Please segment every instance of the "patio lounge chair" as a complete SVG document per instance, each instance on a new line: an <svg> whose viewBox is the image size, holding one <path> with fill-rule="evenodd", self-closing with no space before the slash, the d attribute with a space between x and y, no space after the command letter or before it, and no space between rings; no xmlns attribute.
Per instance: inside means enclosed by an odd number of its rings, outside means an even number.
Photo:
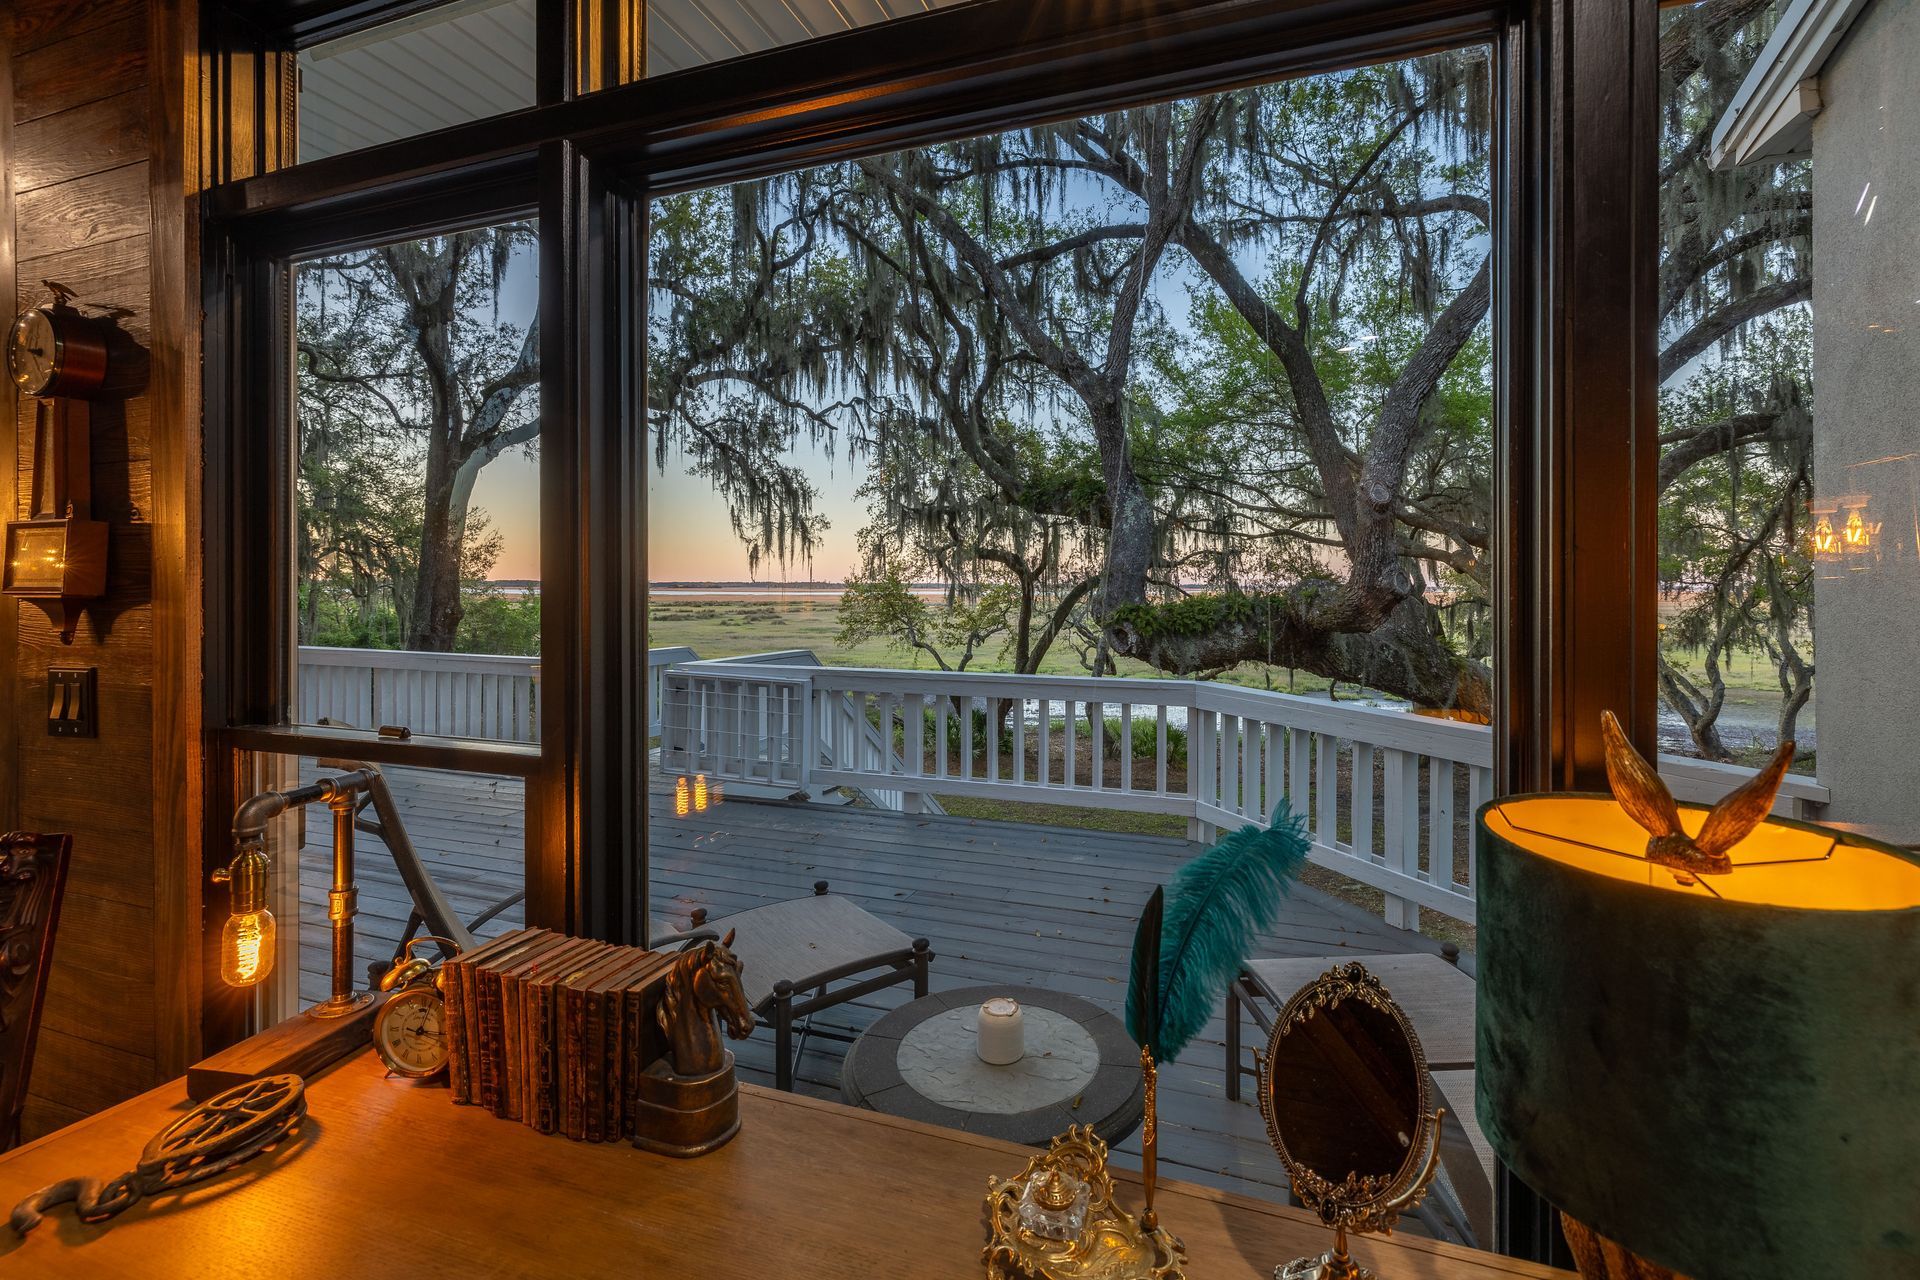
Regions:
<svg viewBox="0 0 1920 1280"><path fill-rule="evenodd" d="M1406 1014L1420 1040L1437 1104L1449 1111L1441 1131L1441 1161L1445 1179L1417 1213L1430 1227L1477 1248L1490 1239L1493 1212L1491 1151L1480 1132L1474 1109L1474 979L1458 967L1458 948L1447 943L1444 957L1425 953L1393 955L1338 955L1249 961L1229 988L1226 1005L1227 1098L1239 1100L1242 1076L1257 1076L1242 1050L1242 1009L1251 1013L1264 1039L1286 999L1336 964L1357 959L1378 977Z"/></svg>
<svg viewBox="0 0 1920 1280"><path fill-rule="evenodd" d="M849 1042L855 1037L811 1026L811 1014L911 979L915 997L927 995L929 962L933 959L927 938L911 938L846 898L829 893L827 881L817 881L812 896L751 908L711 922L703 909L695 909L690 929L681 930L656 919L650 941L655 948L679 946L735 932L732 949L742 962L742 983L759 1025L771 1025L775 1030L776 1086L783 1091L792 1091L795 1065L807 1034ZM801 1045L794 1044L795 1020L803 1020Z"/></svg>

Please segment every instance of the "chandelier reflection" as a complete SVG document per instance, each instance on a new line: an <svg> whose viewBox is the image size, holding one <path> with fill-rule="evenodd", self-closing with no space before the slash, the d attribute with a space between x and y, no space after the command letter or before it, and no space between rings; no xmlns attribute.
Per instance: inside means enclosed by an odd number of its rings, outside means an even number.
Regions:
<svg viewBox="0 0 1920 1280"><path fill-rule="evenodd" d="M1878 523L1870 524L1863 519L1860 507L1850 510L1843 535L1848 551L1864 551L1870 549L1875 534L1879 527Z"/></svg>
<svg viewBox="0 0 1920 1280"><path fill-rule="evenodd" d="M1820 515L1815 523L1811 540L1811 549L1815 555L1831 555L1838 554L1841 545L1839 536L1834 529L1831 518L1826 515Z"/></svg>

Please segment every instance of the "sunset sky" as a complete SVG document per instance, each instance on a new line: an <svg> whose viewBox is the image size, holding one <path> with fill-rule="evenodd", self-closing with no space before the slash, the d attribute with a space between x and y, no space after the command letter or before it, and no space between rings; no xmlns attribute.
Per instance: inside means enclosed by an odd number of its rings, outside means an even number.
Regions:
<svg viewBox="0 0 1920 1280"><path fill-rule="evenodd" d="M856 534L865 517L853 498L861 477L844 456L829 457L804 446L792 456L804 462L820 491L819 507L830 523L811 567L802 563L782 566L768 558L756 576L749 569L746 549L731 528L724 503L705 480L689 476L683 466L671 460L665 473L651 467L648 499L649 575L653 581L839 580L857 567ZM500 579L539 579L538 461L517 453L494 460L481 474L475 488L474 504L486 511L505 541L491 576Z"/></svg>
<svg viewBox="0 0 1920 1280"><path fill-rule="evenodd" d="M649 466L648 520L650 577L657 581L719 580L742 581L756 578L749 568L746 548L732 530L724 503L706 480L689 475L683 463L671 458L665 470ZM804 443L788 456L801 464L819 489L818 507L828 524L812 564L796 563L784 566L769 558L759 567L758 581L839 580L857 568L857 533L865 517L853 498L861 480L859 464ZM491 576L501 580L540 578L538 458L519 449L495 460L480 473L472 503L486 513L504 541ZM518 253L501 288L501 318L522 326L532 319L537 301L537 278L531 253Z"/></svg>

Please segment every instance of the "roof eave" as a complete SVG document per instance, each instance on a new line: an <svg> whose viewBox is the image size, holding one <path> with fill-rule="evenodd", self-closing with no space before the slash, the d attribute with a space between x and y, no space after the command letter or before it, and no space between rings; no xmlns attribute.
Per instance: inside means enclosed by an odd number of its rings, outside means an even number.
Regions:
<svg viewBox="0 0 1920 1280"><path fill-rule="evenodd" d="M1710 155L1715 168L1730 168L1751 163L1807 156L1811 151L1811 123L1822 107L1817 79L1858 15L1872 0L1793 0L1714 130Z"/></svg>

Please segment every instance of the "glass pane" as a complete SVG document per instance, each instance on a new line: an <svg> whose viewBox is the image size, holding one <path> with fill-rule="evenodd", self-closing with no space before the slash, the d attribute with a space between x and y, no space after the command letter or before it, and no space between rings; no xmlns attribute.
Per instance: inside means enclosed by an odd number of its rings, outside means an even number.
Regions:
<svg viewBox="0 0 1920 1280"><path fill-rule="evenodd" d="M397 948L415 904L401 870L403 863L436 886L451 908L456 922L481 940L524 924L523 903L508 900L524 891L525 783L517 777L460 774L396 766L381 766L387 796L364 807L354 842L358 913L354 920L354 961L349 977L355 990L367 990L373 982L369 966L385 967ZM268 906L276 918L276 965L263 986L263 1025L328 998L332 980L328 894L334 870L332 813L323 801L293 808L272 823L268 833ZM346 762L263 754L249 758L251 786L282 791L352 771ZM228 911L229 899L217 892L208 905L216 914ZM380 810L389 797L396 826L388 826ZM500 912L485 921L478 918L497 906ZM378 823L380 834L365 828Z"/></svg>
<svg viewBox="0 0 1920 1280"><path fill-rule="evenodd" d="M296 490L299 665L295 721L370 727L399 724L423 734L528 742L536 740L540 634L538 456L537 256L532 222L518 222L377 247L301 264L296 270L298 439Z"/></svg>
<svg viewBox="0 0 1920 1280"><path fill-rule="evenodd" d="M963 0L648 0L646 20L646 70L649 75L663 74L706 63L717 62L945 7Z"/></svg>
<svg viewBox="0 0 1920 1280"><path fill-rule="evenodd" d="M1913 785L1914 727L1920 720L1913 617L1920 600L1920 439L1913 406L1920 401L1920 268L1911 249L1920 230L1920 168L1906 140L1920 124L1910 73L1920 55L1920 11L1909 5L1813 6L1704 4L1666 16L1669 122L1665 268L1671 309L1664 329L1663 522L1668 622L1662 674L1670 738L1681 751L1750 768L1790 738L1797 746L1785 807L1905 845L1920 841L1920 794ZM1841 16L1846 21L1811 40L1806 29Z"/></svg>
<svg viewBox="0 0 1920 1280"><path fill-rule="evenodd" d="M1814 446L1813 309L1810 297L1812 173L1804 156L1737 167L1717 163L1712 138L1774 27L1776 5L1746 5L1730 31L1725 4L1673 10L1664 17L1662 180L1663 316L1661 335L1662 748L1674 753L1749 766L1760 764L1784 737L1798 740L1805 751L1795 768L1815 772L1813 503L1820 478Z"/></svg>
<svg viewBox="0 0 1920 1280"><path fill-rule="evenodd" d="M302 50L297 58L299 159L307 161L424 133L535 105L535 0L453 0L415 16Z"/></svg>
<svg viewBox="0 0 1920 1280"><path fill-rule="evenodd" d="M1412 927L1472 946L1467 822L1490 779L1488 612L1491 444L1489 52L1471 49L825 166L655 202L651 227L650 422L658 471L649 505L650 620L660 758L654 784L651 917L669 929L809 896L818 880L877 922L932 943L934 989L992 988L1033 1004L1080 998L1113 1015L1124 997L1133 925L1149 891L1225 830L1294 813L1313 831L1316 861L1278 928L1298 947L1406 952ZM1183 1175L1281 1194L1277 1162L1212 1160L1164 1145ZM904 984L819 1014L816 1023L857 1036L914 1005ZM799 1088L838 1095L844 1047L816 1035L797 1065ZM1170 1069L1161 1089L1219 1096L1218 1047ZM780 1071L764 1036L737 1052L753 1079ZM1229 1115L1230 1143L1261 1143L1257 1113Z"/></svg>

